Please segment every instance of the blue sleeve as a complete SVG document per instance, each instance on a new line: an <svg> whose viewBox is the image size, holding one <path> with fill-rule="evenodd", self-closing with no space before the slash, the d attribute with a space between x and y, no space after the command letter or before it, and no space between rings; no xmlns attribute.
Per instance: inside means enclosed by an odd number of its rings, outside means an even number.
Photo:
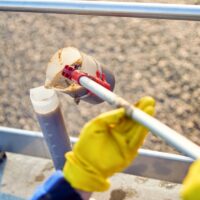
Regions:
<svg viewBox="0 0 200 200"><path fill-rule="evenodd" d="M69 183L65 180L61 171L56 171L52 176L47 179L43 185L39 186L30 200L82 200L82 199L78 193L73 189Z"/></svg>

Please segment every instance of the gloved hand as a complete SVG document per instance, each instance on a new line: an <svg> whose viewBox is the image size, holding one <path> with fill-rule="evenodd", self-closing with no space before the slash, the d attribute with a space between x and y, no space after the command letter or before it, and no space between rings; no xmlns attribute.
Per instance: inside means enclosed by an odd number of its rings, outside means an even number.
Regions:
<svg viewBox="0 0 200 200"><path fill-rule="evenodd" d="M104 191L108 189L110 185L108 178L116 172L120 171L127 167L137 155L137 150L143 143L144 139L147 134L148 130L138 123L126 116L123 108L118 109L102 114L96 118L87 123L83 128L80 135L80 139L74 147L73 151L66 154L67 162L64 167L64 176L74 188L89 192L98 191ZM151 115L154 115L155 105L155 101L150 97L144 97L134 106Z"/></svg>
<svg viewBox="0 0 200 200"><path fill-rule="evenodd" d="M200 160L197 160L192 164L186 177L184 180L183 185L181 192L181 196L183 200L199 200L200 198Z"/></svg>

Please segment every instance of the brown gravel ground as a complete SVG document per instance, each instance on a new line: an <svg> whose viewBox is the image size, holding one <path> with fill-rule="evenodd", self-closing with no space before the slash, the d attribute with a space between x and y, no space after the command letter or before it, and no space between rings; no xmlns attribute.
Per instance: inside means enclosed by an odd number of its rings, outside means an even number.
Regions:
<svg viewBox="0 0 200 200"><path fill-rule="evenodd" d="M200 100L200 68L199 64L200 46L200 22L143 19L66 15L18 13L6 13L0 12L0 78L1 82L0 87L0 125L31 130L40 130L29 99L29 89L43 84L45 68L50 57L60 48L71 45L95 57L113 71L115 74L117 82L115 92L124 97L127 101L133 102L145 95L151 95L157 100L157 118L200 145L200 108L199 104ZM67 96L61 95L61 99L66 123L71 134L74 135L78 133L85 122L97 115L112 108L105 103L91 107L92 106L82 102L78 106ZM150 134L145 144L145 148L170 152L175 151L159 139ZM184 3L193 4L198 2L193 0L174 0L168 2L172 3Z"/></svg>

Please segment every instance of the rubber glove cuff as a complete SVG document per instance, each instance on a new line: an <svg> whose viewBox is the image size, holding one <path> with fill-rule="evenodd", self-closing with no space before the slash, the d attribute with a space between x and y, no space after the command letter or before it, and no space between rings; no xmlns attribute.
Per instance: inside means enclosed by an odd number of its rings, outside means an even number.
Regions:
<svg viewBox="0 0 200 200"><path fill-rule="evenodd" d="M87 192L91 192L95 191L98 192L102 192L108 190L110 186L110 183L108 179L101 174L92 169L91 170L91 165L85 166L83 167L82 168L80 163L76 163L79 161L77 161L73 152L70 152L66 154L67 162L65 165L63 170L64 176L70 183L72 186L73 187Z"/></svg>

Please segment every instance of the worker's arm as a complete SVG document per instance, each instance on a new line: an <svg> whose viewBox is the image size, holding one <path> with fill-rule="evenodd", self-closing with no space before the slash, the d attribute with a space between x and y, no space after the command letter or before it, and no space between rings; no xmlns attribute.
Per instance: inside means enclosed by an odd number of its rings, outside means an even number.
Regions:
<svg viewBox="0 0 200 200"><path fill-rule="evenodd" d="M42 185L38 187L31 199L32 200L84 200L86 199L82 198L80 193L74 189L64 177L62 171L57 171L52 174Z"/></svg>
<svg viewBox="0 0 200 200"><path fill-rule="evenodd" d="M89 122L84 126L80 134L80 139L75 145L72 151L66 154L67 161L64 167L63 172L65 179L70 185L71 189L73 188L84 200L88 199L91 193L97 191L104 191L108 189L110 185L108 178L117 172L121 171L131 163L137 155L138 148L142 145L148 131L145 127L134 121L125 115L125 110L121 108L102 114ZM150 97L144 97L134 106L153 116L155 107L155 101ZM61 187L51 191L58 195L62 193L60 189L64 190L65 186ZM49 198L49 200L57 199L62 200L58 197L56 198ZM69 187L66 187L66 193L69 193ZM64 197L66 200L71 198ZM34 200L39 200L39 198L35 198Z"/></svg>
<svg viewBox="0 0 200 200"><path fill-rule="evenodd" d="M200 200L200 160L197 160L192 164L186 177L183 183L182 189L181 192L181 196L183 200Z"/></svg>

